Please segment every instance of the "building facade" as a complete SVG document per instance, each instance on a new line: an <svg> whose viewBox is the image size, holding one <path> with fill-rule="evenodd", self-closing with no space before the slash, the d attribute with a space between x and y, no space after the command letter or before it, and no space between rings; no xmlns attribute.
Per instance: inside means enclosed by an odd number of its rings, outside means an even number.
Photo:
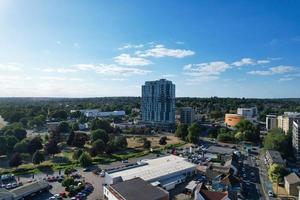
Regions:
<svg viewBox="0 0 300 200"><path fill-rule="evenodd" d="M184 107L180 109L180 122L184 124L190 124L194 121L195 117L195 113L193 108L191 107Z"/></svg>
<svg viewBox="0 0 300 200"><path fill-rule="evenodd" d="M257 108L258 107L252 107L248 108L238 108L237 110L237 114L242 116L246 119L252 122L256 122L257 120L258 113Z"/></svg>
<svg viewBox="0 0 300 200"><path fill-rule="evenodd" d="M281 128L284 132L285 133L287 134L289 130L292 130L293 126L293 121L296 120L300 120L300 113L292 112L284 112L284 115L280 116L277 117L278 128Z"/></svg>
<svg viewBox="0 0 300 200"><path fill-rule="evenodd" d="M272 129L277 128L277 116L275 115L267 115L266 118L266 127L267 131L271 130Z"/></svg>
<svg viewBox="0 0 300 200"><path fill-rule="evenodd" d="M142 106L141 104L142 122L144 123L156 126L165 127L171 127L175 125L175 86L172 82L165 79L161 79L156 81L147 81L142 87Z"/></svg>
<svg viewBox="0 0 300 200"><path fill-rule="evenodd" d="M293 122L293 128L292 143L294 151L295 158L297 159L297 162L300 162L300 136L299 138L300 130L300 120L298 120Z"/></svg>

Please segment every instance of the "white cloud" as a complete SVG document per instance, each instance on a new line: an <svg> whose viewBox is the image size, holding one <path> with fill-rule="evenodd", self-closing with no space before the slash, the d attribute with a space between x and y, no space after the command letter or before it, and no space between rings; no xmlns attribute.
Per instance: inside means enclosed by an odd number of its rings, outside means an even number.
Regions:
<svg viewBox="0 0 300 200"><path fill-rule="evenodd" d="M57 45L61 45L62 44L61 41L56 41L56 42Z"/></svg>
<svg viewBox="0 0 300 200"><path fill-rule="evenodd" d="M118 50L130 49L134 48L135 49L144 47L144 45L142 44L138 44L136 45L128 43L123 46L118 48Z"/></svg>
<svg viewBox="0 0 300 200"><path fill-rule="evenodd" d="M293 78L280 78L279 80L280 82L287 81L291 81L295 79Z"/></svg>
<svg viewBox="0 0 300 200"><path fill-rule="evenodd" d="M18 63L0 63L0 71L9 72L16 72L24 70L22 68L22 64Z"/></svg>
<svg viewBox="0 0 300 200"><path fill-rule="evenodd" d="M270 63L270 60L266 59L261 60L257 60L250 58L242 58L241 60L233 62L232 65L238 67L240 67L250 65L257 65L266 64Z"/></svg>
<svg viewBox="0 0 300 200"><path fill-rule="evenodd" d="M198 76L200 77L196 77L187 79L186 80L187 85L196 85L200 84L204 82L215 81L213 80L217 80L220 78L217 76Z"/></svg>
<svg viewBox="0 0 300 200"><path fill-rule="evenodd" d="M243 58L239 61L236 61L232 63L233 66L242 67L240 66L250 65L254 64L255 61L253 59L249 58Z"/></svg>
<svg viewBox="0 0 300 200"><path fill-rule="evenodd" d="M253 75L258 75L263 76L272 75L272 72L270 71L263 71L258 70L254 71L251 71L247 73Z"/></svg>
<svg viewBox="0 0 300 200"><path fill-rule="evenodd" d="M195 76L203 76L214 75L218 75L223 72L230 68L229 64L226 63L222 61L216 61L208 63L193 64L189 64L184 66L183 70L188 72L186 74L188 75Z"/></svg>
<svg viewBox="0 0 300 200"><path fill-rule="evenodd" d="M275 74L281 74L290 72L295 70L295 68L291 66L285 66L281 65L279 66L270 68L271 71Z"/></svg>
<svg viewBox="0 0 300 200"><path fill-rule="evenodd" d="M291 72L295 70L295 67L290 66L286 66L280 65L280 66L268 68L270 69L268 70L259 71L261 70L253 71L248 72L249 74L256 75L266 76L278 74L283 74Z"/></svg>
<svg viewBox="0 0 300 200"><path fill-rule="evenodd" d="M88 64L79 64L74 66L78 68L78 69L86 71L88 70L92 70L97 73L107 75L129 76L132 75L144 75L152 72L150 71L132 67L123 67L111 64L100 64L96 65Z"/></svg>
<svg viewBox="0 0 300 200"><path fill-rule="evenodd" d="M119 64L119 65L134 66L144 66L148 65L152 63L151 61L144 58L137 57L133 57L128 54L121 54L121 55L114 57L115 62Z"/></svg>
<svg viewBox="0 0 300 200"><path fill-rule="evenodd" d="M257 64L266 64L270 63L270 60L259 60L258 59Z"/></svg>
<svg viewBox="0 0 300 200"><path fill-rule="evenodd" d="M164 78L172 78L177 76L174 74L165 74L161 76Z"/></svg>
<svg viewBox="0 0 300 200"><path fill-rule="evenodd" d="M49 76L43 76L39 77L40 79L50 81L83 81L83 79L77 78L69 78L65 77Z"/></svg>
<svg viewBox="0 0 300 200"><path fill-rule="evenodd" d="M181 45L185 43L181 41L176 41L176 45L177 44Z"/></svg>
<svg viewBox="0 0 300 200"><path fill-rule="evenodd" d="M44 72L48 72L52 73L50 72L61 73L68 73L75 72L79 71L77 69L69 68L46 68L42 69L39 69Z"/></svg>
<svg viewBox="0 0 300 200"><path fill-rule="evenodd" d="M182 58L188 56L194 55L195 53L195 52L191 50L181 49L170 49L163 46L165 45L157 44L159 45L155 45L154 48L148 49L144 51L138 51L137 50L136 55L143 57L154 57L158 58L165 57L169 57Z"/></svg>

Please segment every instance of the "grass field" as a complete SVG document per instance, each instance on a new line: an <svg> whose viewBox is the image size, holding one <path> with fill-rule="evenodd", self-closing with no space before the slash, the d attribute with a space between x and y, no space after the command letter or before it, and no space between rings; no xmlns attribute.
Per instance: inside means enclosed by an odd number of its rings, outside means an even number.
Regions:
<svg viewBox="0 0 300 200"><path fill-rule="evenodd" d="M151 147L154 149L164 147L158 143L160 139L163 135L152 136L146 135L137 135L135 136L131 136L127 138L128 148L138 149L142 149L143 147L143 138L147 138L147 140L151 141ZM170 145L175 145L183 142L183 141L176 137L172 135L168 135L167 138L167 144Z"/></svg>

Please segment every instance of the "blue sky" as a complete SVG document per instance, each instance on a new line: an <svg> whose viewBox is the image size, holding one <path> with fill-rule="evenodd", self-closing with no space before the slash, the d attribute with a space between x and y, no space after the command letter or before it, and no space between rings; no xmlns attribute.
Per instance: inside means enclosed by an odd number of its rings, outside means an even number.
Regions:
<svg viewBox="0 0 300 200"><path fill-rule="evenodd" d="M0 0L0 96L100 97L105 96L140 96L141 86L145 81L166 78L176 83L176 96L205 97L215 96L226 97L252 97L265 98L300 97L300 20L300 1L273 1L253 0L243 1L237 0L201 1L157 0L145 1L135 0L123 1L112 0L108 1L42 0Z"/></svg>

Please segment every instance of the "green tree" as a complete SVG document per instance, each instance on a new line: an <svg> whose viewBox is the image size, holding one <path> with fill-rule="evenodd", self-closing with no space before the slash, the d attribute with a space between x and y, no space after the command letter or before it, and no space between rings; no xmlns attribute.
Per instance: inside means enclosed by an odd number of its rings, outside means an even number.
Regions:
<svg viewBox="0 0 300 200"><path fill-rule="evenodd" d="M79 150L75 150L73 154L73 158L74 160L78 160L80 156L81 156L84 151L81 149L77 149Z"/></svg>
<svg viewBox="0 0 300 200"><path fill-rule="evenodd" d="M144 149L150 149L151 147L151 141L150 141L146 139L144 139L143 145Z"/></svg>
<svg viewBox="0 0 300 200"><path fill-rule="evenodd" d="M32 154L36 152L36 151L41 149L43 148L42 141L41 137L37 136L37 137L32 138L34 139L29 140L28 146L28 150L30 154Z"/></svg>
<svg viewBox="0 0 300 200"><path fill-rule="evenodd" d="M33 163L35 164L39 164L43 162L44 160L45 162L45 157L43 152L42 154L42 152L37 150L33 155L32 160Z"/></svg>
<svg viewBox="0 0 300 200"><path fill-rule="evenodd" d="M7 144L6 137L2 136L0 136L0 155L5 155L6 154L8 149Z"/></svg>
<svg viewBox="0 0 300 200"><path fill-rule="evenodd" d="M7 136L5 138L7 146L7 150L8 152L12 152L14 148L14 146L18 143L18 139L15 137L11 135ZM2 137L0 140L0 142L1 144ZM2 145L0 144L0 149Z"/></svg>
<svg viewBox="0 0 300 200"><path fill-rule="evenodd" d="M74 131L78 131L79 129L79 123L76 122L72 124L72 130Z"/></svg>
<svg viewBox="0 0 300 200"><path fill-rule="evenodd" d="M49 155L53 155L60 152L59 148L58 147L57 142L54 140L49 140L48 143L46 143L44 147L45 153Z"/></svg>
<svg viewBox="0 0 300 200"><path fill-rule="evenodd" d="M81 148L83 148L85 144L88 139L88 135L87 137L86 133L78 132L76 132L74 136L73 143L72 141L73 146Z"/></svg>
<svg viewBox="0 0 300 200"><path fill-rule="evenodd" d="M91 165L92 165L92 159L89 154L88 155L85 151L79 158L79 162L82 167L87 167Z"/></svg>
<svg viewBox="0 0 300 200"><path fill-rule="evenodd" d="M106 131L102 129L98 129L91 132L91 138L92 142L97 140L100 139L101 139L106 145L109 140L109 137Z"/></svg>
<svg viewBox="0 0 300 200"><path fill-rule="evenodd" d="M68 122L65 121L61 122L58 126L58 132L63 133L68 133L70 130L70 126Z"/></svg>
<svg viewBox="0 0 300 200"><path fill-rule="evenodd" d="M109 121L106 120L94 119L91 124L91 130L103 129L104 130L108 133L111 133L113 128L110 125Z"/></svg>
<svg viewBox="0 0 300 200"><path fill-rule="evenodd" d="M56 112L52 113L52 118L58 119L61 120L66 120L68 116L68 113L67 112L63 110L58 110L60 111L54 111Z"/></svg>
<svg viewBox="0 0 300 200"><path fill-rule="evenodd" d="M167 138L168 137L164 136L160 138L159 143L161 145L166 145L167 143Z"/></svg>
<svg viewBox="0 0 300 200"><path fill-rule="evenodd" d="M179 124L177 127L177 128L175 132L175 136L181 138L181 139L185 140L188 134L188 125L186 124Z"/></svg>
<svg viewBox="0 0 300 200"><path fill-rule="evenodd" d="M24 139L22 141L17 143L18 144L15 144L14 148L14 152L21 153L28 153L28 144L29 144L28 140Z"/></svg>
<svg viewBox="0 0 300 200"><path fill-rule="evenodd" d="M122 136L116 136L114 139L114 145L120 149L125 149L127 146L128 145L126 137Z"/></svg>
<svg viewBox="0 0 300 200"><path fill-rule="evenodd" d="M200 126L196 123L193 123L188 129L188 134L187 138L190 143L194 143L194 144L198 143L199 139L199 137L201 130Z"/></svg>
<svg viewBox="0 0 300 200"><path fill-rule="evenodd" d="M75 135L74 131L71 131L69 135L68 134L67 143L70 147L71 145L72 147L73 143Z"/></svg>
<svg viewBox="0 0 300 200"><path fill-rule="evenodd" d="M276 129L278 128L271 130L264 139L263 144L265 150L275 150L280 152L284 157L288 157L290 156L290 152L292 152L291 136L289 135L285 135L281 129Z"/></svg>
<svg viewBox="0 0 300 200"><path fill-rule="evenodd" d="M22 164L22 159L19 153L14 153L9 162L9 166L12 167L16 167Z"/></svg>
<svg viewBox="0 0 300 200"><path fill-rule="evenodd" d="M268 170L268 174L270 179L273 183L276 183L282 180L284 171L284 168L280 165L276 164L272 164L269 168Z"/></svg>
<svg viewBox="0 0 300 200"><path fill-rule="evenodd" d="M64 178L64 180L62 181L62 185L63 187L67 187L67 188L71 186L71 185L75 185L75 181L74 178L70 177L68 177Z"/></svg>
<svg viewBox="0 0 300 200"><path fill-rule="evenodd" d="M17 128L13 129L13 136L14 136L20 141L25 138L26 138L27 133L25 129L21 128Z"/></svg>
<svg viewBox="0 0 300 200"><path fill-rule="evenodd" d="M91 155L94 156L96 155L104 152L106 147L104 143L101 139L98 139L92 143L92 146L90 152Z"/></svg>

